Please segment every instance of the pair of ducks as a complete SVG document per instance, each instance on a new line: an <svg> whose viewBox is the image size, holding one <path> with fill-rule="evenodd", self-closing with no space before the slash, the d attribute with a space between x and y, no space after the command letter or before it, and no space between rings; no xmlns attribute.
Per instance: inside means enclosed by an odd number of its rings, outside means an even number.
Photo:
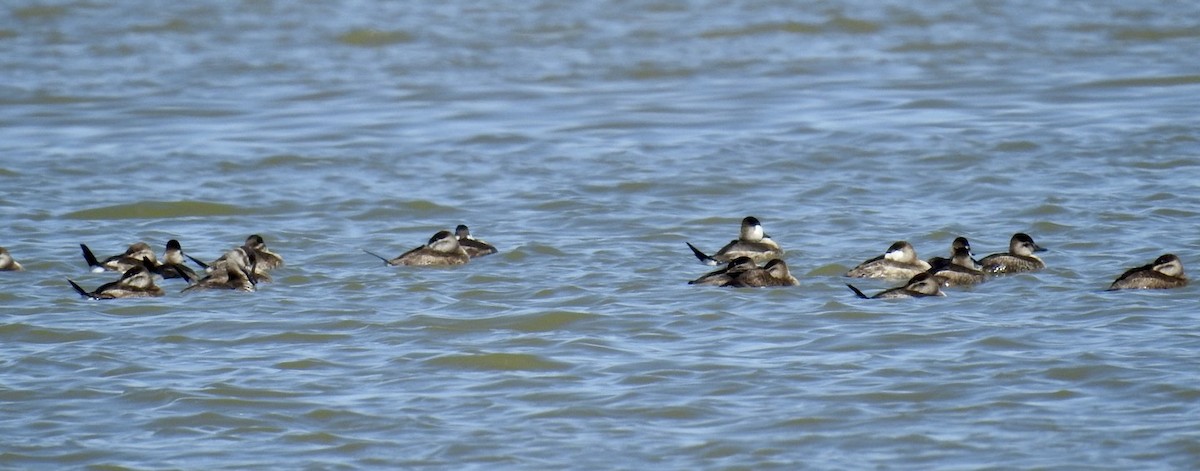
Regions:
<svg viewBox="0 0 1200 471"><path fill-rule="evenodd" d="M489 243L473 237L467 225L458 225L453 234L449 231L443 230L436 233L429 239L427 243L404 253L392 259L364 250L368 254L380 259L390 266L450 266L466 264L471 259L496 253L497 249Z"/></svg>
<svg viewBox="0 0 1200 471"><path fill-rule="evenodd" d="M181 246L177 240L168 240L162 263L158 262L153 251L148 244L141 242L131 245L125 252L99 261L85 244L81 244L83 256L94 272L117 271L123 273L120 279L103 285L92 291L85 290L72 280L67 279L73 289L82 296L93 299L107 299L163 296L164 290L155 284L154 274L165 278L182 278L190 284L182 292L205 289L223 289L247 291L255 291L259 280L269 280L268 271L282 265L282 257L268 250L262 237L255 234L248 237L243 245L226 253L212 263L206 263L183 253ZM204 269L205 275L202 279L190 268L183 264L185 256Z"/></svg>
<svg viewBox="0 0 1200 471"><path fill-rule="evenodd" d="M765 233L759 220L753 217L745 217L742 222L738 239L732 240L713 255L707 255L688 242L687 245L701 262L709 265L728 264L723 268L706 274L689 282L689 284L734 287L752 287L795 286L799 285L798 279L791 275L786 263L780 258L784 252L779 245ZM756 265L765 261L763 266Z"/></svg>
<svg viewBox="0 0 1200 471"><path fill-rule="evenodd" d="M895 242L884 254L864 262L847 273L847 277L908 279L905 285L887 290L869 298L891 298L942 296L941 287L982 284L989 276L1042 270L1046 264L1034 253L1044 251L1028 234L1018 233L1010 239L1009 252L990 255L978 261L974 259L967 238L959 237L952 242L950 258L935 257L927 262L918 258L912 245L905 241ZM766 234L758 218L746 217L742 222L739 238L729 243L711 257L687 242L688 247L700 261L710 265L727 262L725 268L707 274L688 283L736 287L797 285L783 261L776 258L782 255L781 247ZM1109 290L1128 289L1162 289L1180 287L1187 284L1181 261L1172 253L1157 258L1154 263L1128 270L1109 286ZM849 288L859 297L869 297L848 283ZM768 264L758 268L755 263L768 259ZM744 281L738 281L743 272L747 274ZM771 274L771 279L763 276L763 272Z"/></svg>

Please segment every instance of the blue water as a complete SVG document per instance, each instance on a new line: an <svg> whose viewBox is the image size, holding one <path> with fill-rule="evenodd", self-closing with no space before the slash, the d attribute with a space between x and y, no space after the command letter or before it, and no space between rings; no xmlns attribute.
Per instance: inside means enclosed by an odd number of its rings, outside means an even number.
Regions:
<svg viewBox="0 0 1200 471"><path fill-rule="evenodd" d="M1199 71L1193 58L1200 33L1200 7L1189 3L949 2L610 1L584 5L556 2L490 5L473 2L118 2L103 1L6 3L0 13L0 239L27 271L0 274L0 466L9 469L1191 469L1200 464L1195 287L1156 292L1102 292L1118 274L1169 251L1194 268L1200 253ZM164 298L94 302L76 297L65 278L93 288L116 277L88 272L77 244L109 256L140 240L160 248L173 237L198 258L213 259L256 232L288 263L255 293L179 293L184 283L163 279ZM946 298L874 303L854 298L841 274L900 239L912 242L922 256L945 255L954 236L968 236L978 256L1003 251L1013 232L1029 232L1045 248L1046 270L948 291ZM801 287L736 291L685 284L711 268L696 263L683 242L713 251L735 236L740 219L754 214L783 248ZM397 255L462 222L502 252L452 269L387 268L361 250ZM891 287L892 281L854 280L867 293Z"/></svg>

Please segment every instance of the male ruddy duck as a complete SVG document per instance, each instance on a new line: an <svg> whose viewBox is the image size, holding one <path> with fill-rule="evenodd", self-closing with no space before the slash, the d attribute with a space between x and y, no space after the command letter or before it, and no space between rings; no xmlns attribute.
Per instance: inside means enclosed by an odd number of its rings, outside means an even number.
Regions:
<svg viewBox="0 0 1200 471"><path fill-rule="evenodd" d="M207 276L184 288L182 292L204 289L218 289L248 291L256 291L257 278L254 274L257 263L254 252L244 247L238 247L228 252L210 266L212 270Z"/></svg>
<svg viewBox="0 0 1200 471"><path fill-rule="evenodd" d="M970 258L970 265L962 265L979 271L982 267L977 261L973 259L974 254L971 250L969 242L965 237L957 237L952 242L950 252L950 258L947 258L938 256L930 258L928 262L933 269L937 269L952 262L959 248L965 248Z"/></svg>
<svg viewBox="0 0 1200 471"><path fill-rule="evenodd" d="M114 271L125 272L135 266L143 266L143 259L149 259L151 263L157 265L157 260L153 249L144 242L138 242L131 245L124 253L108 257L103 261L99 261L86 244L80 244L83 256L93 272Z"/></svg>
<svg viewBox="0 0 1200 471"><path fill-rule="evenodd" d="M1009 252L993 254L983 258L979 262L984 272L1001 274L1037 271L1045 268L1045 263L1033 253L1046 250L1036 244L1030 236L1024 233L1017 233L1012 236L1009 246Z"/></svg>
<svg viewBox="0 0 1200 471"><path fill-rule="evenodd" d="M734 277L732 281L724 286L737 287L761 287L784 286L797 286L801 283L791 274L786 264L782 259L772 259L766 263L763 267L751 269L740 273Z"/></svg>
<svg viewBox="0 0 1200 471"><path fill-rule="evenodd" d="M874 296L869 297L852 285L846 284L859 298L868 299L890 299L924 297L937 296L946 296L941 292L939 283L929 273L920 273L911 278L906 284L900 287L892 288L879 293Z"/></svg>
<svg viewBox="0 0 1200 471"><path fill-rule="evenodd" d="M181 278L189 282L198 278L197 274L189 267L184 264L184 255L182 251L180 243L174 239L167 241L161 264L155 264L148 259L143 259L143 265L153 273L161 276L165 279L172 278Z"/></svg>
<svg viewBox="0 0 1200 471"><path fill-rule="evenodd" d="M783 255L783 251L777 243L771 239L769 235L765 234L761 224L755 217L745 217L742 222L738 239L731 241L712 256L706 255L691 244L687 244L697 258L702 262L709 265L717 265L721 263L726 263L740 256L748 256L757 263L768 261L773 258L777 258Z"/></svg>
<svg viewBox="0 0 1200 471"><path fill-rule="evenodd" d="M928 263L918 258L915 250L911 244L906 241L897 241L890 246L884 254L863 262L853 269L846 273L846 277L865 278L879 278L908 279L931 268Z"/></svg>
<svg viewBox="0 0 1200 471"><path fill-rule="evenodd" d="M84 297L98 300L103 299L146 297L155 297L162 296L164 292L161 288L155 285L153 276L146 268L140 265L135 265L125 272L119 280L107 283L90 292L84 289L68 278L70 284L77 293Z"/></svg>
<svg viewBox="0 0 1200 471"><path fill-rule="evenodd" d="M489 243L475 238L471 236L468 226L459 224L455 230L455 235L459 243L467 253L470 258L475 258L497 253L497 249Z"/></svg>
<svg viewBox="0 0 1200 471"><path fill-rule="evenodd" d="M1156 259L1153 263L1126 271L1111 284L1108 290L1132 289L1168 289L1186 286L1188 281L1185 275L1181 261L1175 254L1164 254Z"/></svg>
<svg viewBox="0 0 1200 471"><path fill-rule="evenodd" d="M14 259L6 248L0 246L0 271L22 271L23 267Z"/></svg>
<svg viewBox="0 0 1200 471"><path fill-rule="evenodd" d="M381 259L387 264L393 266L401 265L412 266L445 266L460 265L468 263L470 257L460 244L457 238L449 231L444 230L438 232L430 238L427 244L417 247L390 260L377 254L364 250L364 252Z"/></svg>
<svg viewBox="0 0 1200 471"><path fill-rule="evenodd" d="M987 280L987 274L976 268L977 264L972 258L968 247L959 247L955 250L954 257L943 263L936 265L928 271L941 285L946 287L978 284Z"/></svg>
<svg viewBox="0 0 1200 471"><path fill-rule="evenodd" d="M759 268L750 257L742 256L728 262L726 267L708 273L696 279L688 282L689 284L702 285L725 286L734 281L737 276L743 272Z"/></svg>

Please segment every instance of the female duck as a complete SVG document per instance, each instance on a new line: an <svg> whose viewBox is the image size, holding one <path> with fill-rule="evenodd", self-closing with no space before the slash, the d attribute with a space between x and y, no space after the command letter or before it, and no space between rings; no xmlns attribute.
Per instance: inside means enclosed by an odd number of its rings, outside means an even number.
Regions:
<svg viewBox="0 0 1200 471"><path fill-rule="evenodd" d="M1132 289L1168 289L1186 286L1188 281L1185 275L1181 261L1175 254L1164 254L1156 259L1153 263L1128 270L1119 277L1110 285L1109 290Z"/></svg>
<svg viewBox="0 0 1200 471"><path fill-rule="evenodd" d="M859 278L877 278L908 279L931 268L930 264L918 258L915 250L911 244L906 241L897 241L890 246L884 254L866 261L849 271L845 276Z"/></svg>
<svg viewBox="0 0 1200 471"><path fill-rule="evenodd" d="M413 249L391 260L370 252L367 253L383 260L389 265L394 266L400 265L413 266L448 266L465 264L469 261L470 257L456 238L451 232L443 230L432 236L426 244Z"/></svg>
<svg viewBox="0 0 1200 471"><path fill-rule="evenodd" d="M68 281L75 291L82 296L92 299L108 299L163 296L164 292L161 288L155 285L153 276L144 266L136 265L125 272L119 280L101 285L96 290L89 292L70 279Z"/></svg>
<svg viewBox="0 0 1200 471"><path fill-rule="evenodd" d="M726 286L735 280L741 273L759 268L750 257L742 256L728 262L726 267L710 272L696 279L688 282L690 284L699 285Z"/></svg>
<svg viewBox="0 0 1200 471"><path fill-rule="evenodd" d="M249 251L246 247L239 247L228 252L208 267L212 270L207 276L184 288L183 292L205 289L219 289L245 291L256 291L257 278L254 274L257 261L253 251Z"/></svg>
<svg viewBox="0 0 1200 471"><path fill-rule="evenodd" d="M80 244L83 256L93 272L116 271L125 272L135 266L143 266L143 261L148 259L151 264L157 266L157 260L153 249L144 242L138 242L129 246L124 253L108 257L103 261L99 261L86 244Z"/></svg>
<svg viewBox="0 0 1200 471"><path fill-rule="evenodd" d="M927 273L921 273L911 278L904 286L889 289L879 293L874 296L868 297L857 288L849 284L846 285L859 297L865 299L891 299L925 297L938 296L946 296L941 291L938 283L932 276Z"/></svg>
<svg viewBox="0 0 1200 471"><path fill-rule="evenodd" d="M1045 268L1045 263L1033 253L1046 250L1037 245L1030 236L1024 233L1015 233L1010 240L1009 252L989 255L978 262L982 265L982 271L989 273L1004 274L1037 271Z"/></svg>
<svg viewBox="0 0 1200 471"><path fill-rule="evenodd" d="M739 274L726 286L735 287L760 287L783 286L797 286L800 284L796 278L792 276L785 262L781 259L772 259L762 267L748 270Z"/></svg>
<svg viewBox="0 0 1200 471"><path fill-rule="evenodd" d="M765 233L759 220L754 217L745 217L741 224L739 238L731 241L712 256L706 255L691 244L687 244L697 258L702 262L709 265L717 265L721 263L726 263L740 256L748 256L756 263L764 262L782 256L784 250Z"/></svg>
<svg viewBox="0 0 1200 471"><path fill-rule="evenodd" d="M977 264L972 258L968 247L958 247L952 259L936 265L928 271L941 285L946 287L978 284L986 281L987 274L976 268Z"/></svg>

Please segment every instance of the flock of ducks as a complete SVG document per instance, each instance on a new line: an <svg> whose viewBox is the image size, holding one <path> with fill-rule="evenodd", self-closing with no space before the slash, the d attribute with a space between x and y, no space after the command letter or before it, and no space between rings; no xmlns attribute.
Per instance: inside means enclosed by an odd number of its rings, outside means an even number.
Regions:
<svg viewBox="0 0 1200 471"><path fill-rule="evenodd" d="M122 277L90 291L68 278L68 282L79 295L92 299L105 299L164 296L164 290L156 284L156 279L180 278L188 284L181 292L209 289L255 291L259 282L270 281L270 271L283 265L282 257L268 249L262 236L254 233L244 243L211 262L204 262L184 253L178 240L168 240L161 262L146 242L134 243L123 253L99 260L85 243L80 245L84 259L93 272L118 271ZM927 261L920 259L912 245L906 241L896 241L883 254L863 262L846 273L846 277L908 280L903 285L869 296L851 284L846 285L860 298L882 299L945 296L940 288L980 284L997 275L1036 271L1045 268L1045 262L1035 254L1044 250L1028 234L1018 233L1011 237L1008 252L993 254L975 261L967 238L959 237L952 242L949 258L935 257ZM763 287L800 285L782 258L784 251L765 231L757 218L747 217L742 220L739 236L710 256L687 243L696 258L707 265L726 265L692 280L688 284L730 287ZM459 225L453 233L445 230L437 232L424 244L391 259L368 251L363 251L390 266L450 266L467 264L471 259L497 253L496 247L472 236L467 225ZM1128 270L1118 277L1107 289L1165 289L1187 286L1181 260L1173 254L1164 254L1150 264ZM19 271L24 269L5 248L0 247L0 271ZM200 271L187 265L187 260L191 261Z"/></svg>
<svg viewBox="0 0 1200 471"><path fill-rule="evenodd" d="M848 271L845 276L855 278L875 278L907 280L903 285L869 296L847 282L848 287L860 298L883 299L944 296L943 287L964 286L982 283L997 275L1037 271L1045 268L1045 262L1035 254L1044 250L1028 234L1019 233L1012 235L1008 252L993 254L975 261L968 239L959 236L951 243L950 258L935 257L927 261L920 259L912 245L906 241L896 241L883 254L865 261ZM713 255L707 255L691 244L686 243L698 260L710 265L725 263L725 267L692 280L689 284L740 287L794 286L800 284L788 271L786 263L781 259L783 249L765 233L759 220L753 217L745 217L742 222L738 239L732 240ZM1133 289L1166 289L1187 286L1187 281L1180 258L1172 254L1164 254L1150 264L1128 270L1111 283L1108 290Z"/></svg>

